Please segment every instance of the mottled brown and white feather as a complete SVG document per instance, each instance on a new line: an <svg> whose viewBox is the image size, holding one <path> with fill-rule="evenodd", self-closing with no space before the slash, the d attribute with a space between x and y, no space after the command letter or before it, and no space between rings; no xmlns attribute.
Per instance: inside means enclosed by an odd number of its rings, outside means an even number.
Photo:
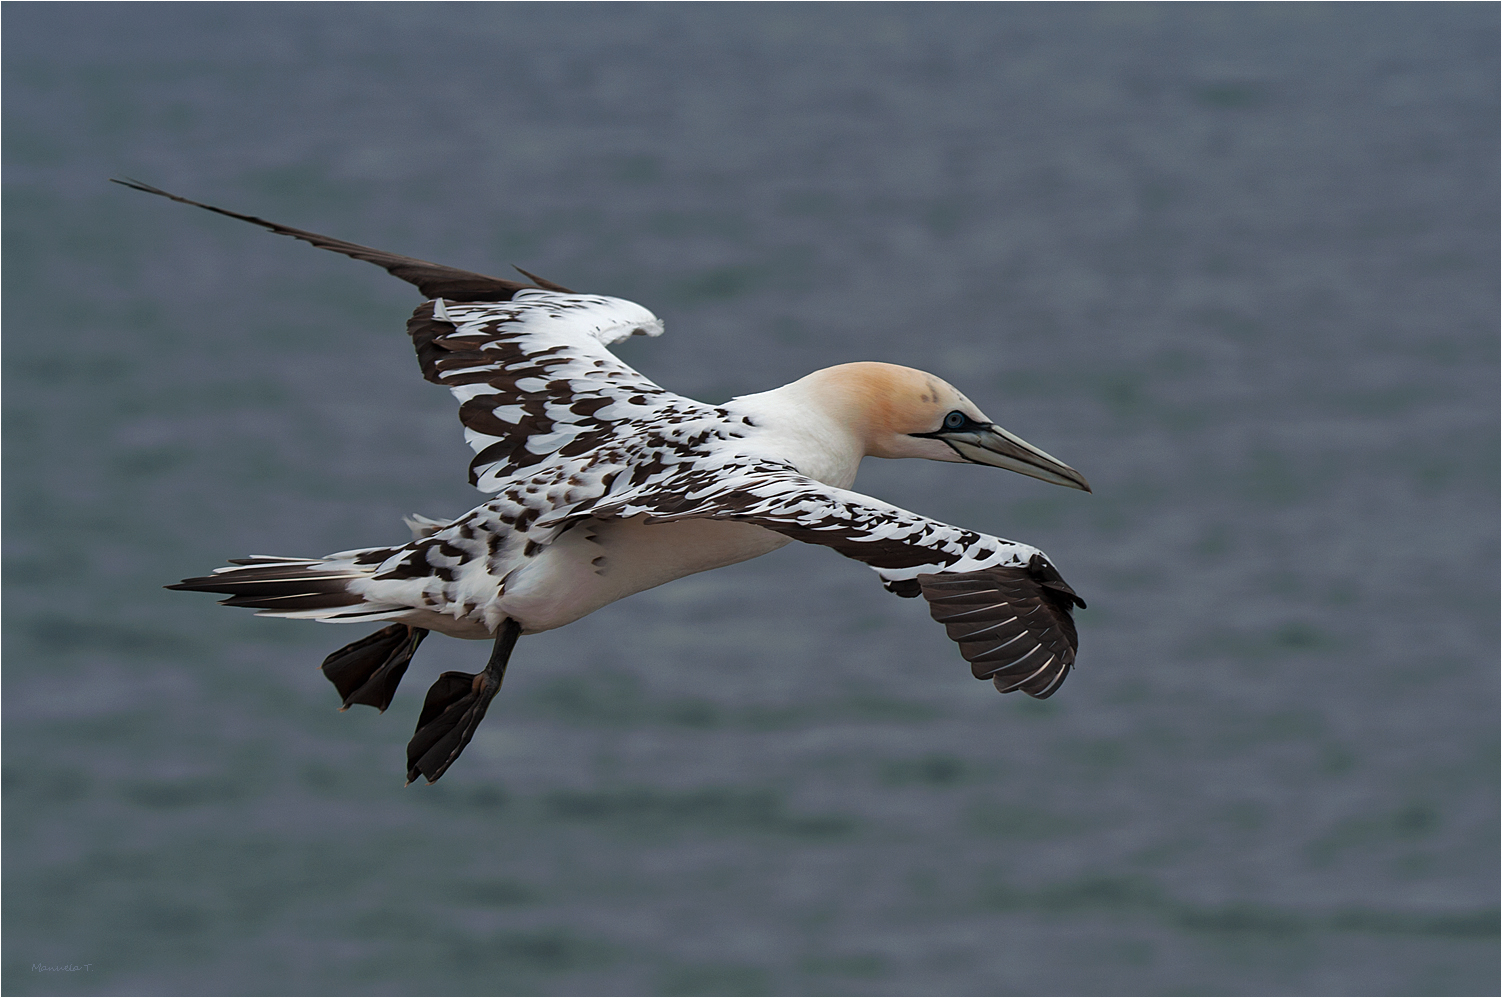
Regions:
<svg viewBox="0 0 1502 998"><path fill-rule="evenodd" d="M468 638L491 638L509 618L526 633L558 627L624 596L680 577L757 556L793 540L827 546L874 569L888 589L904 597L924 596L979 677L1041 698L1055 691L1074 663L1073 605L1084 606L1038 549L926 518L850 490L863 456L968 460L968 438L936 439L945 412L993 427L965 396L934 375L886 364L857 363L826 369L779 389L713 406L666 391L609 352L609 345L634 335L658 336L663 322L640 305L614 297L577 294L529 274L531 285L444 267L200 204L133 181L127 185L206 208L380 266L417 286L427 298L407 324L424 378L451 389L471 449L470 482L491 498L453 521L410 517L411 542L342 552L319 559L252 557L173 587L226 594L225 602L269 615L337 622L388 620ZM1053 469L1038 476L1087 489L1083 477L1032 448Z"/></svg>

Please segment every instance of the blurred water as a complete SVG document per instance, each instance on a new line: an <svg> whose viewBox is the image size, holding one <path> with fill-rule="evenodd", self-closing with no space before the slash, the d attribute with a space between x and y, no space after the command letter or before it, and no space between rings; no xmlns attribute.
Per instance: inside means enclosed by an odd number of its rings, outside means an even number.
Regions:
<svg viewBox="0 0 1502 998"><path fill-rule="evenodd" d="M5 964L7 994L1476 994L1497 989L1497 12L1491 5L150 5L8 4L5 9ZM915 365L949 378L1006 426L1087 473L1093 497L978 468L873 461L857 487L912 509L1044 547L1084 597L1079 671L1043 704L979 685L922 606L889 597L860 565L801 546L662 588L520 645L503 694L460 764L436 787L402 789L403 747L431 675L480 665L484 646L432 638L389 714L340 713L315 664L358 631L259 619L157 587L248 552L311 554L404 538L402 512L453 515L476 503L450 398L420 379L401 329L414 294L376 269L103 183L115 174L382 248L498 274L514 262L574 287L638 299L668 320L669 336L620 351L663 385L713 402L862 357Z"/></svg>

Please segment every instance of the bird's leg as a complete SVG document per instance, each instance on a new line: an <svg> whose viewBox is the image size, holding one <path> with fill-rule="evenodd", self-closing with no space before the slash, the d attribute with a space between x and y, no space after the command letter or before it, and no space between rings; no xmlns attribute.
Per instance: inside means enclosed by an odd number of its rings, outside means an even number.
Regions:
<svg viewBox="0 0 1502 998"><path fill-rule="evenodd" d="M497 635L491 656L484 670L478 674L444 672L427 693L415 733L408 746L408 785L421 774L431 784L438 780L466 747L484 716L490 702L500 689L509 658L522 628L517 622L508 617Z"/></svg>
<svg viewBox="0 0 1502 998"><path fill-rule="evenodd" d="M359 640L351 643L329 655L321 665L323 673L332 682L343 699L341 711L356 703L372 706L383 712L388 707L416 649L429 631L404 624L394 624Z"/></svg>

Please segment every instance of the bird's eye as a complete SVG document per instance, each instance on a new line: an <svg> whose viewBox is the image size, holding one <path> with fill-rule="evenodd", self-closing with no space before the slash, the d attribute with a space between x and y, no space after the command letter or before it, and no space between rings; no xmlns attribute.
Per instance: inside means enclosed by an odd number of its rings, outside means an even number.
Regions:
<svg viewBox="0 0 1502 998"><path fill-rule="evenodd" d="M967 417L961 412L956 410L949 413L944 420L944 428L948 430L957 430L965 426L968 421Z"/></svg>

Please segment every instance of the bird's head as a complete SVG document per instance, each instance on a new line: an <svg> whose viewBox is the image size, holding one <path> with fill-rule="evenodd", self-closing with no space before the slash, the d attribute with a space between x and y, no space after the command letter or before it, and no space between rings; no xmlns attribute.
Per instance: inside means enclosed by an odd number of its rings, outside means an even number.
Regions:
<svg viewBox="0 0 1502 998"><path fill-rule="evenodd" d="M863 437L866 455L884 458L914 458L988 465L1003 468L1059 485L1089 491L1088 482L1079 472L995 424L972 402L946 381L925 372L886 363L862 362L830 367L809 377L819 379L821 389L852 428Z"/></svg>

